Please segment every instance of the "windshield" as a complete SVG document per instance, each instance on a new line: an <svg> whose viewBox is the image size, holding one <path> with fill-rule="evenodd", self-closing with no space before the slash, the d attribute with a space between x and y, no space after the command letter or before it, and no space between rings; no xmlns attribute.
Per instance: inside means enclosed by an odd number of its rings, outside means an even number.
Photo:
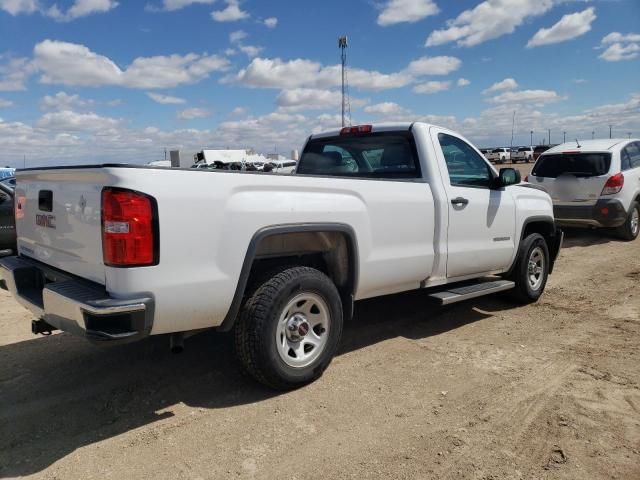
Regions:
<svg viewBox="0 0 640 480"><path fill-rule="evenodd" d="M531 148L529 147L523 147L518 149L518 152L527 152L531 150Z"/></svg>
<svg viewBox="0 0 640 480"><path fill-rule="evenodd" d="M496 149L495 149L491 152L494 153L503 153L504 151L504 149L500 148Z"/></svg>
<svg viewBox="0 0 640 480"><path fill-rule="evenodd" d="M389 132L362 134L351 134L311 139L307 144L299 161L297 174L307 174L383 178L414 178L419 176L419 169L412 134L408 132Z"/></svg>
<svg viewBox="0 0 640 480"><path fill-rule="evenodd" d="M540 177L551 178L556 178L562 175L574 175L577 177L592 177L604 175L608 173L611 163L611 153L562 153L560 154L552 154L540 156L532 171L532 175Z"/></svg>

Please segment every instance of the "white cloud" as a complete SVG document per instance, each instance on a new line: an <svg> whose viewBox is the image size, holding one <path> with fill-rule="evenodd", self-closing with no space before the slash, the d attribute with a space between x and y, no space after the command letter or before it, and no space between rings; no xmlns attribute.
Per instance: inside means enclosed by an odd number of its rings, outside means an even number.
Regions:
<svg viewBox="0 0 640 480"><path fill-rule="evenodd" d="M264 20L264 25L269 28L274 28L277 26L278 22L278 18L274 17L269 17Z"/></svg>
<svg viewBox="0 0 640 480"><path fill-rule="evenodd" d="M606 48L606 50L598 57L604 60L613 62L615 61L630 60L638 57L640 50L640 34L631 33L629 34L622 34L618 32L613 32L602 38L600 48Z"/></svg>
<svg viewBox="0 0 640 480"><path fill-rule="evenodd" d="M364 112L370 114L387 116L394 115L399 115L408 113L408 110L398 104L394 102L384 102L372 105L371 105L364 108Z"/></svg>
<svg viewBox="0 0 640 480"><path fill-rule="evenodd" d="M431 94L439 92L449 90L451 82L449 81L428 81L430 82L421 83L417 85L413 88L413 92L420 94Z"/></svg>
<svg viewBox="0 0 640 480"><path fill-rule="evenodd" d="M297 88L316 88L325 89L338 86L341 82L340 65L324 66L318 62L305 59L299 59L284 61L279 58L255 58L249 65L235 76L235 80L247 86L257 88L276 88L280 89ZM413 77L407 72L401 72L388 74L360 69L352 68L349 72L349 83L351 87L367 90L381 90L404 87L413 81Z"/></svg>
<svg viewBox="0 0 640 480"><path fill-rule="evenodd" d="M160 93L147 92L147 96L155 102L161 104L182 104L186 103L186 100L182 98L168 95L158 94Z"/></svg>
<svg viewBox="0 0 640 480"><path fill-rule="evenodd" d="M458 85L456 86L462 87L470 85L471 83L472 82L465 78L459 78L456 83Z"/></svg>
<svg viewBox="0 0 640 480"><path fill-rule="evenodd" d="M0 98L0 108L5 108L9 107L13 105L13 103L12 101Z"/></svg>
<svg viewBox="0 0 640 480"><path fill-rule="evenodd" d="M248 35L245 31L241 30L236 30L238 31L231 32L229 35L229 39L230 43L236 43L248 37Z"/></svg>
<svg viewBox="0 0 640 480"><path fill-rule="evenodd" d="M87 100L83 99L77 94L70 95L65 92L61 91L53 95L45 95L40 102L40 110L72 110L76 108L84 108L92 105L96 102L92 100Z"/></svg>
<svg viewBox="0 0 640 480"><path fill-rule="evenodd" d="M247 109L243 107L235 107L230 113L231 116L242 116L246 114L247 113Z"/></svg>
<svg viewBox="0 0 640 480"><path fill-rule="evenodd" d="M9 58L4 64L0 64L0 91L21 91L26 90L26 83L29 77L34 73L35 69L33 62L26 58ZM4 58L0 55L0 61Z"/></svg>
<svg viewBox="0 0 640 480"><path fill-rule="evenodd" d="M107 133L120 125L121 121L113 118L101 116L95 113L80 113L69 110L45 113L36 123L36 127L55 131L76 132L81 132L92 131L90 132L104 131Z"/></svg>
<svg viewBox="0 0 640 480"><path fill-rule="evenodd" d="M495 83L488 88L483 91L484 94L503 90L512 90L518 88L517 82L512 78L505 78L504 80Z"/></svg>
<svg viewBox="0 0 640 480"><path fill-rule="evenodd" d="M426 56L411 62L408 67L408 71L415 76L440 75L446 75L460 68L462 63L460 59L450 56L444 56L428 57Z"/></svg>
<svg viewBox="0 0 640 480"><path fill-rule="evenodd" d="M212 4L217 0L163 0L162 6L162 10L169 11L173 11L181 9L189 6L195 4ZM155 9L152 6L151 9Z"/></svg>
<svg viewBox="0 0 640 480"><path fill-rule="evenodd" d="M228 6L224 9L219 11L215 11L211 13L213 20L220 22L232 22L237 21L248 18L250 15L245 11L241 10L239 4L239 0L226 0Z"/></svg>
<svg viewBox="0 0 640 480"><path fill-rule="evenodd" d="M513 91L505 92L499 95L495 96L488 100L493 103L497 103L501 104L506 103L531 103L539 105L555 102L562 100L563 98L554 91L550 90L523 90L521 91Z"/></svg>
<svg viewBox="0 0 640 480"><path fill-rule="evenodd" d="M33 13L38 10L38 0L0 0L0 9L14 16L20 14L28 14Z"/></svg>
<svg viewBox="0 0 640 480"><path fill-rule="evenodd" d="M35 46L33 65L41 73L40 82L48 84L57 84L92 87L107 86L118 86L149 89L162 88L172 88L178 85L194 83L207 78L211 72L224 70L228 65L228 60L216 55L201 55L190 53L183 56L179 55L148 57L137 57L125 70L121 70L112 60L89 49L83 45L57 41L45 40Z"/></svg>
<svg viewBox="0 0 640 480"><path fill-rule="evenodd" d="M615 61L630 60L638 57L640 50L640 44L632 43L625 45L618 43L613 43L598 57L606 61L614 62Z"/></svg>
<svg viewBox="0 0 640 480"><path fill-rule="evenodd" d="M527 44L528 48L545 45L558 43L576 38L586 33L591 30L591 25L597 17L595 13L595 8L591 7L579 12L565 15L555 24L549 28L540 28Z"/></svg>
<svg viewBox="0 0 640 480"><path fill-rule="evenodd" d="M341 105L342 98L340 90L311 89L305 88L299 88L295 89L282 90L276 99L276 104L279 112L295 112L309 110L334 110ZM351 97L350 100L350 105L354 108L362 106L369 102L366 100Z"/></svg>
<svg viewBox="0 0 640 480"><path fill-rule="evenodd" d="M379 15L377 21L378 25L383 26L387 26L405 22L412 23L419 21L429 16L435 15L439 12L439 8L433 0L387 0L382 11Z"/></svg>
<svg viewBox="0 0 640 480"><path fill-rule="evenodd" d="M632 33L628 34L622 34L618 32L612 32L604 37L601 41L603 45L615 43L626 42L640 42L640 34L636 34Z"/></svg>
<svg viewBox="0 0 640 480"><path fill-rule="evenodd" d="M472 9L465 10L454 19L447 21L446 28L433 31L427 39L426 46L436 46L452 42L456 42L458 46L470 47L512 32L526 20L543 14L550 10L557 0L485 0Z"/></svg>
<svg viewBox="0 0 640 480"><path fill-rule="evenodd" d="M201 118L205 118L211 116L211 112L209 110L202 108L189 108L178 113L177 118L184 120L189 120Z"/></svg>
<svg viewBox="0 0 640 480"><path fill-rule="evenodd" d="M241 52L245 53L248 57L252 58L258 56L260 53L264 48L259 46L247 45L239 45L238 48Z"/></svg>
<svg viewBox="0 0 640 480"><path fill-rule="evenodd" d="M66 12L62 12L55 3L43 13L48 16L58 21L69 21L86 16L98 13L105 13L117 7L119 3L113 0L76 0L73 4Z"/></svg>

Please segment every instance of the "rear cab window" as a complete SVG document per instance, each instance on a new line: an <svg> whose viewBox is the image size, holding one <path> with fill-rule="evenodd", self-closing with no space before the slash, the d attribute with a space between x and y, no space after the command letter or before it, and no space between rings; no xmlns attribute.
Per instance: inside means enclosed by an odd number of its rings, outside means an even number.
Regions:
<svg viewBox="0 0 640 480"><path fill-rule="evenodd" d="M531 173L534 177L555 178L564 175L572 175L583 178L596 177L608 174L611 164L611 154L604 152L600 153L578 152L561 153L541 155L535 165Z"/></svg>
<svg viewBox="0 0 640 480"><path fill-rule="evenodd" d="M404 179L421 178L420 169L414 140L412 134L408 131L395 131L391 132L378 132L358 134L348 134L329 137L311 138L305 147L298 164L297 174L390 179Z"/></svg>

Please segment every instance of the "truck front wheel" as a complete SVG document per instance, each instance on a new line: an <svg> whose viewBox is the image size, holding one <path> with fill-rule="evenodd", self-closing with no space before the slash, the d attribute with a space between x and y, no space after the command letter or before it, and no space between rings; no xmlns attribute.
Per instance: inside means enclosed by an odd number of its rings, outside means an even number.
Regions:
<svg viewBox="0 0 640 480"><path fill-rule="evenodd" d="M235 325L235 344L238 357L245 370L258 381L274 389L283 390L295 388L311 382L319 378L330 363L337 350L342 332L343 314L340 296L333 282L320 271L307 267L293 267L280 272L259 285L245 301L239 317Z"/></svg>
<svg viewBox="0 0 640 480"><path fill-rule="evenodd" d="M544 291L547 281L550 263L550 257L548 247L546 241L543 236L537 233L532 233L523 239L515 267L511 275L511 280L515 282L515 287L512 292L516 300L522 303L531 303L537 301Z"/></svg>

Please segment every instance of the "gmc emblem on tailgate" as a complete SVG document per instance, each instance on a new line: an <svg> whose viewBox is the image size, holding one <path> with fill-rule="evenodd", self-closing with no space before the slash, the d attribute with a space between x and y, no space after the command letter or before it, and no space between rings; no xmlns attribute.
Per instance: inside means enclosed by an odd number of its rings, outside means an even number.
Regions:
<svg viewBox="0 0 640 480"><path fill-rule="evenodd" d="M36 214L36 223L38 226L55 229L56 228L55 221L56 219L54 215L38 214Z"/></svg>

